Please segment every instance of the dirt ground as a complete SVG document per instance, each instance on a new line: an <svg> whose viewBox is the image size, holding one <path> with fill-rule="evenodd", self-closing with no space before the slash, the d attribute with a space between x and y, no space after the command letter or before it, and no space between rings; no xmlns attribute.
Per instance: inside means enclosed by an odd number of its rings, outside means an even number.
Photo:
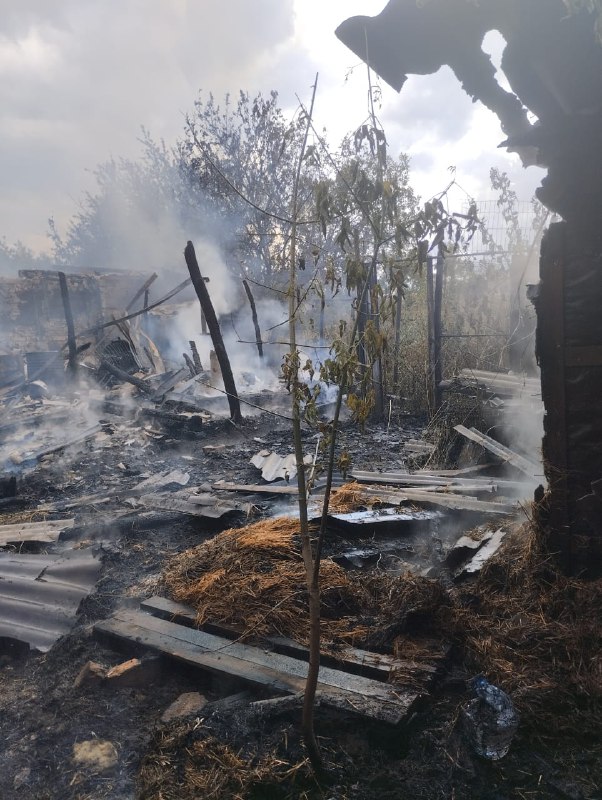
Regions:
<svg viewBox="0 0 602 800"><path fill-rule="evenodd" d="M71 545L94 547L102 558L102 572L94 592L82 603L75 627L46 654L28 654L6 647L0 657L0 798L32 800L125 800L129 798L176 800L198 797L304 798L447 798L595 800L602 797L602 749L597 741L560 740L550 731L520 730L508 756L500 762L487 762L471 753L457 723L459 707L467 700L466 681L471 675L460 651L453 651L447 675L405 729L396 732L319 709L316 729L333 775L330 787L320 788L312 780L298 736L297 711L257 722L241 708L168 724L159 720L167 707L183 692L200 691L211 701L242 688L215 683L171 663L163 663L160 677L136 688L116 688L108 685L73 687L77 674L88 660L110 667L130 656L111 651L93 638L93 624L120 607L137 607L139 600L161 589L161 573L168 558L214 534L220 526L172 514L124 517L111 523L111 503L78 510ZM207 425L194 441L159 442L127 456L115 449L84 450L68 464L56 459L37 470L23 483L22 494L30 504L100 491L110 480L127 488L149 472L178 467L191 472L190 487L223 479L256 483L259 474L247 461L259 448L290 452L290 435L286 421L262 417L248 420L237 430L226 422ZM344 429L342 443L364 469L398 469L404 464L403 440L419 436L422 421L406 418L387 431L385 425L360 432L351 427ZM214 785L213 795L194 776L203 764L203 752L221 746L257 771L266 755L278 762L275 781L240 780L233 761L230 784ZM113 765L101 771L74 762L74 745L92 740L111 742L116 754ZM202 445L225 443L226 449L205 453ZM273 505L265 500L263 513L273 513ZM75 484L68 475L86 476ZM308 451L316 445L308 438Z"/></svg>

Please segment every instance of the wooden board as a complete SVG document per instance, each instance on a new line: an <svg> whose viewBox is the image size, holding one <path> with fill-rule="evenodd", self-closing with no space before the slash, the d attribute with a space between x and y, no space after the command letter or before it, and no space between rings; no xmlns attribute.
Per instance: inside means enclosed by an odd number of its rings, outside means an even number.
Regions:
<svg viewBox="0 0 602 800"><path fill-rule="evenodd" d="M253 647L200 631L162 620L142 612L120 611L109 619L95 625L95 633L100 639L140 646L172 657L187 664L221 676L233 677L257 687L287 694L303 691L308 667L304 661ZM398 690L388 684L325 667L320 667L318 689L323 703L381 721L397 724L405 718L418 698L418 693Z"/></svg>
<svg viewBox="0 0 602 800"><path fill-rule="evenodd" d="M434 656L427 662L422 662L397 659L391 656L370 652L347 646L334 649L323 648L320 661L326 666L336 667L355 674L370 677L376 680L387 681L393 672L401 673L406 672L411 674L413 678L432 678L438 672L440 667L432 663L438 657ZM196 613L191 607L158 596L154 596L141 602L140 608L157 617L191 627L196 626ZM310 653L306 647L291 639L280 636L269 636L264 640L274 652L308 661ZM240 637L240 632L223 626L204 624L202 630L233 639ZM439 657L447 655L445 648Z"/></svg>
<svg viewBox="0 0 602 800"><path fill-rule="evenodd" d="M285 486L258 484L238 484L222 482L212 483L212 488L216 490L247 493L261 493L274 495L278 494L293 495L298 495L298 487L295 485Z"/></svg>
<svg viewBox="0 0 602 800"><path fill-rule="evenodd" d="M525 482L478 477L468 478L439 476L431 474L414 474L398 472L390 473L355 470L350 473L354 479L362 483L378 483L388 485L413 487L425 490L435 490L468 494L491 493L498 492L507 496L514 496L525 487Z"/></svg>
<svg viewBox="0 0 602 800"><path fill-rule="evenodd" d="M488 450L501 459L512 465L534 479L543 478L543 472L542 468L534 464L523 457L502 445L498 442L474 428L468 429L462 425L456 425L454 428L457 432Z"/></svg>
<svg viewBox="0 0 602 800"><path fill-rule="evenodd" d="M396 505L406 502L413 502L431 504L451 510L458 510L473 511L478 513L507 515L516 513L518 509L517 504L494 501L482 501L472 497L467 497L450 493L411 488L404 488L398 492L391 492L389 487L371 485L362 492L367 501L376 496L381 502Z"/></svg>

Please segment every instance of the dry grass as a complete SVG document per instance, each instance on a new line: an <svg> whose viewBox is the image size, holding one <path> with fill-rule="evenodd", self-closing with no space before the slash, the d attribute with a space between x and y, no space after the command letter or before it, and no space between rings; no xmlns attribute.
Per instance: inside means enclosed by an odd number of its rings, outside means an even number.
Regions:
<svg viewBox="0 0 602 800"><path fill-rule="evenodd" d="M469 664L509 692L522 712L524 723L542 735L562 732L585 736L599 733L602 702L602 581L584 581L568 578L560 574L544 551L532 526L527 524L512 533L496 556L483 569L475 586L457 591L453 609L455 635L463 641Z"/></svg>
<svg viewBox="0 0 602 800"><path fill-rule="evenodd" d="M522 714L524 725L541 733L562 732L591 735L598 731L602 705L602 580L586 582L562 576L554 567L530 524L512 531L494 558L485 566L477 580L447 591L438 581L407 575L395 578L381 573L349 573L326 558L321 569L323 635L324 643L344 643L391 652L401 659L426 660L433 641L454 640L464 660L467 675L481 672L512 695ZM173 597L196 608L199 623L210 622L232 626L248 636L282 635L307 642L307 596L305 572L300 553L296 520L275 519L228 531L176 558L168 568L165 581ZM356 487L342 487L345 503L352 501ZM408 681L408 675L398 677L401 683Z"/></svg>
<svg viewBox="0 0 602 800"><path fill-rule="evenodd" d="M209 621L234 627L249 636L276 634L292 637L302 642L306 640L307 630L306 614L307 604L306 574L297 539L298 522L288 517L257 522L244 528L227 530L199 546L180 555L170 564L165 577L167 587L174 598L195 608L199 625ZM364 591L341 567L327 559L322 562L320 578L324 637L328 640L351 641L366 634L366 627L358 620L368 604Z"/></svg>
<svg viewBox="0 0 602 800"><path fill-rule="evenodd" d="M368 497L366 493L368 486L355 482L349 482L332 492L329 505L329 510L334 513L346 513L354 511L363 506L370 506L379 502L378 496Z"/></svg>
<svg viewBox="0 0 602 800"><path fill-rule="evenodd" d="M201 545L178 556L170 564L165 575L166 586L174 599L196 609L198 625L210 622L236 628L247 638L277 634L307 643L307 609L308 599L305 568L301 557L297 521L289 518L277 518L259 522L240 529L227 530ZM322 634L324 642L390 648L393 639L417 620L426 620L432 617L434 606L445 604L444 592L436 581L413 577L399 578L377 573L367 576L349 572L328 559L323 559L320 572Z"/></svg>
<svg viewBox="0 0 602 800"><path fill-rule="evenodd" d="M143 760L139 775L139 800L243 800L250 797L271 797L273 792L283 784L293 788L298 771L306 782L311 779L306 761L291 763L273 753L244 754L209 734L190 743L187 729L183 728L165 732L153 751ZM275 796L303 798L306 794L295 791L290 794L284 790Z"/></svg>

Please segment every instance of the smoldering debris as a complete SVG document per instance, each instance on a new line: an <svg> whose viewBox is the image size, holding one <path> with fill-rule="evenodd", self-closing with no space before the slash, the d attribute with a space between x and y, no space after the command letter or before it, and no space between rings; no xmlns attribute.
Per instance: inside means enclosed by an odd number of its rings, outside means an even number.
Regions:
<svg viewBox="0 0 602 800"><path fill-rule="evenodd" d="M72 381L65 369L66 353L55 342L38 342L39 352L55 352L54 379L45 357L31 365L47 370L41 387L24 362L0 391L2 491L0 546L15 568L32 575L18 600L0 587L0 617L8 619L4 643L19 638L73 664L70 674L51 677L73 695L73 678L86 662L100 663L99 675L109 672L116 645L138 658L141 643L171 663L150 686L138 686L128 699L115 681L95 680L78 686L69 709L98 693L115 713L115 730L104 730L101 736L119 741L118 703L151 703L161 695L152 724L171 726L159 719L181 689L167 697L172 681L184 681L186 663L210 700L197 729L207 734L216 699L248 684L250 700L301 691L307 663L306 578L298 538L296 462L290 458L289 397L266 353L261 364L253 341L242 360L233 349L232 366L246 419L234 426L208 338L188 328L177 359L165 342L174 316L149 314L123 321L124 309L114 311L120 322L85 338L89 346L77 354L77 379ZM470 678L463 659L511 691L528 729L538 729L538 686L551 687L557 678L532 669L517 682L509 679L510 653L478 609L481 602L496 605L487 587L498 579L509 544L517 546L517 520L524 519L526 483L519 468L488 449L479 453L480 464L435 463L440 448L433 431L408 418L400 427L369 426L366 434L343 425L344 448L351 454L350 480L336 473L322 567L323 663L318 724L334 713L339 726L360 714L366 725L389 726L388 736L397 736L399 722L414 717L420 696L436 697L453 669ZM311 477L310 516L319 516L325 484L316 431L304 434L305 469ZM70 585L69 604L30 593L43 582L45 569ZM35 643L9 615L24 599L37 631ZM94 565L94 582L72 577L68 568L78 557ZM210 758L206 765L219 786L224 770ZM290 712L291 704L274 702L275 720ZM261 725L272 731L272 713L264 712ZM454 707L446 710L446 723L453 727ZM154 761L152 782L162 781ZM487 636L498 650L487 654ZM92 621L99 641L89 640ZM581 698L584 684L570 688ZM202 786L205 766L197 764Z"/></svg>

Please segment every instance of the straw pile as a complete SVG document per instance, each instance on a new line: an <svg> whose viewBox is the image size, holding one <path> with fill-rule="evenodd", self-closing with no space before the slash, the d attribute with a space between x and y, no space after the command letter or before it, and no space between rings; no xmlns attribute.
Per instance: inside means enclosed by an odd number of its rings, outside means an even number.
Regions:
<svg viewBox="0 0 602 800"><path fill-rule="evenodd" d="M261 521L241 529L227 530L201 545L178 556L170 565L165 576L166 584L174 599L196 608L198 625L209 621L237 628L247 637L274 634L288 636L302 642L307 639L307 603L306 576L298 539L298 522L288 517ZM351 641L366 634L367 628L360 618L369 609L370 601L362 587L334 562L327 559L321 564L320 579L324 638L328 640Z"/></svg>
<svg viewBox="0 0 602 800"><path fill-rule="evenodd" d="M165 572L165 584L173 599L195 608L199 625L209 622L238 629L244 638L281 635L306 644L308 634L306 573L301 555L297 521L290 518L277 518L258 522L240 529L231 529L176 557ZM371 576L348 572L329 559L323 559L320 570L322 641L389 648L397 635L412 626L413 621L429 619L435 608L446 604L444 592L436 581L408 576L400 578L374 572Z"/></svg>
<svg viewBox="0 0 602 800"><path fill-rule="evenodd" d="M139 776L139 795L140 800L236 800L252 797L304 797L300 786L295 790L296 777L299 771L299 783L311 783L310 773L305 760L293 763L274 752L244 753L210 735L190 741L192 737L187 729L183 728L160 733L161 741L155 742L155 747L142 761ZM280 788L287 783L288 789Z"/></svg>
<svg viewBox="0 0 602 800"><path fill-rule="evenodd" d="M332 492L329 504L329 510L333 513L348 513L356 510L361 506L369 506L379 502L378 497L367 497L367 491L368 487L357 482L349 482Z"/></svg>
<svg viewBox="0 0 602 800"><path fill-rule="evenodd" d="M476 585L457 593L453 610L456 636L463 641L469 664L476 671L481 671L510 694L522 713L523 722L539 734L599 735L602 706L602 580L587 582L565 577L556 570L545 553L532 526L526 524L508 537L503 547L482 571Z"/></svg>

